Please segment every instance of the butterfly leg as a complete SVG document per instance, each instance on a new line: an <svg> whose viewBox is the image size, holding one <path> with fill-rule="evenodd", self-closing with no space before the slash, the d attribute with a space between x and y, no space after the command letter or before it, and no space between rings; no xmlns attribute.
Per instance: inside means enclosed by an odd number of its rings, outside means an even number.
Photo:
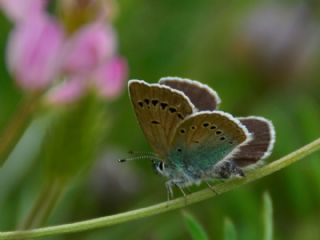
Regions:
<svg viewBox="0 0 320 240"><path fill-rule="evenodd" d="M185 192L182 187L175 183L175 186L179 188L179 189L183 195L185 201L185 205L187 205L187 196Z"/></svg>
<svg viewBox="0 0 320 240"><path fill-rule="evenodd" d="M214 187L215 186L213 186L207 181L205 181L205 182L210 190L212 190L213 194L214 192L216 196L217 195L219 194Z"/></svg>
<svg viewBox="0 0 320 240"><path fill-rule="evenodd" d="M172 181L168 181L166 182L167 196L167 200L170 201L173 197L173 195L172 184L173 186Z"/></svg>
<svg viewBox="0 0 320 240"><path fill-rule="evenodd" d="M192 193L190 189L187 187L184 188L187 194L188 195Z"/></svg>

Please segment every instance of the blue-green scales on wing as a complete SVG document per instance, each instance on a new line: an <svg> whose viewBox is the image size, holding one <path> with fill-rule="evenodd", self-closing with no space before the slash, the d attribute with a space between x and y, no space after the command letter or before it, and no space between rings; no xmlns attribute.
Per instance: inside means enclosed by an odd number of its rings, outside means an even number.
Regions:
<svg viewBox="0 0 320 240"><path fill-rule="evenodd" d="M189 185L218 178L227 178L244 175L242 168L255 163L270 154L274 140L274 134L273 127L270 121L260 117L236 118L229 114L216 109L220 102L217 93L205 85L192 80L170 77L161 79L159 84L151 84L138 80L130 80L129 85L130 96L139 123L147 139L157 156L152 158L156 171L168 178L166 185L170 194L172 194L172 187L177 186L181 189Z"/></svg>

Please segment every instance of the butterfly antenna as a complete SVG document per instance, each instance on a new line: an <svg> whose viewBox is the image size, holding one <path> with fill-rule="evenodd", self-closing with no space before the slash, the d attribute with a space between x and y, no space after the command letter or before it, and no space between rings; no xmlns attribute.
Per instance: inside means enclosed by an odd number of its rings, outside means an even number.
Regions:
<svg viewBox="0 0 320 240"><path fill-rule="evenodd" d="M144 159L157 160L161 161L161 159L155 156L143 155L140 156L130 157L129 158L119 159L118 162L125 162L135 160L140 160Z"/></svg>
<svg viewBox="0 0 320 240"><path fill-rule="evenodd" d="M131 150L127 153L134 155L138 155L153 156L157 156L155 153L151 152L139 151L135 151Z"/></svg>

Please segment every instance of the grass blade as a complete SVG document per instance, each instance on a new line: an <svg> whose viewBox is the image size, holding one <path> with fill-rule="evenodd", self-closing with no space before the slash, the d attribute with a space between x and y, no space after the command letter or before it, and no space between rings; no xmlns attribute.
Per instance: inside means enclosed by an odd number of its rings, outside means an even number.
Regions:
<svg viewBox="0 0 320 240"><path fill-rule="evenodd" d="M263 220L263 240L272 240L273 238L273 209L272 200L270 195L267 191L263 196L263 212L262 210L263 216L262 214Z"/></svg>
<svg viewBox="0 0 320 240"><path fill-rule="evenodd" d="M208 240L208 236L206 232L202 226L194 216L187 212L183 212L183 214L185 221L186 226L188 230L191 235L193 240Z"/></svg>
<svg viewBox="0 0 320 240"><path fill-rule="evenodd" d="M224 223L224 240L236 240L237 238L237 233L235 227L233 223L230 218L225 218Z"/></svg>

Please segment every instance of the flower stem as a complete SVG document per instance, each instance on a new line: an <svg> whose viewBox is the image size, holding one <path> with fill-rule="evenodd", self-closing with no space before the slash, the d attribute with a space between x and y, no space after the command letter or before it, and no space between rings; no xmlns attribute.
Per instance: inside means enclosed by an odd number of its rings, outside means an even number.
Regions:
<svg viewBox="0 0 320 240"><path fill-rule="evenodd" d="M265 192L263 196L263 215L262 213L263 219L263 240L272 240L273 238L273 209L272 200L269 194L269 193Z"/></svg>
<svg viewBox="0 0 320 240"><path fill-rule="evenodd" d="M8 124L3 131L0 136L0 168L6 160L20 138L24 132L31 118L32 114L36 108L39 98L39 94L35 94L30 96L22 101L18 107L18 108L12 117L9 121Z"/></svg>
<svg viewBox="0 0 320 240"><path fill-rule="evenodd" d="M36 238L57 235L65 233L71 233L94 229L104 227L110 226L155 215L173 210L208 199L216 195L211 189L204 189L189 195L185 198L181 197L170 201L161 203L151 206L114 215L73 223L35 229L26 231L0 232L0 240L10 240L22 238ZM273 173L281 169L286 167L320 149L320 138L305 146L267 165L247 173L246 177L239 179L235 179L216 185L215 186L215 191L221 193L229 191L245 184L256 180Z"/></svg>
<svg viewBox="0 0 320 240"><path fill-rule="evenodd" d="M51 181L47 181L42 187L42 189L39 194L32 208L24 222L23 222L19 228L19 229L23 230L37 227L41 226L45 224L53 209L60 197L63 192L63 184L58 180L53 180Z"/></svg>

